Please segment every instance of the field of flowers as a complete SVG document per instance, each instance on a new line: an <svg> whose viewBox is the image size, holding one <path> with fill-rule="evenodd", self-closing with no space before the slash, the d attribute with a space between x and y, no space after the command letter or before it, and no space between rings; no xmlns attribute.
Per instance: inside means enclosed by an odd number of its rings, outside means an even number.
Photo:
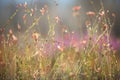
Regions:
<svg viewBox="0 0 120 80"><path fill-rule="evenodd" d="M111 30L114 24L114 21L117 16L113 13L108 10L105 10L101 2L101 9L98 10L100 11L93 12L95 11L90 11L85 14L87 18L86 17L85 26L86 30L85 34L78 34L74 31L70 30L68 26L62 22L60 17L59 16L59 15L55 17L54 18L49 15L49 8L46 4L40 9L41 10L28 7L26 2L23 4L18 4L16 10L13 15L9 18L5 25L3 25L0 29L0 80L120 80L120 60L119 50L120 46L118 45L120 41L115 39L111 35ZM13 19L17 14L21 8L22 8L25 14L22 15L23 24L28 26L26 30L24 32L20 30L23 28L18 22L17 28L17 32L12 29L6 29L12 21ZM43 37L40 33L35 30L36 25L41 27L41 24L38 24L42 17L46 17L49 26L49 30L47 36L48 37ZM74 15L70 17L78 18L80 16L81 12L81 7L79 6L74 6L72 10ZM56 34L55 27L59 26L63 29L61 29L62 36L58 38L56 38ZM33 22L30 24L28 24L28 18L30 18L30 16ZM36 17L35 14L39 14L39 17Z"/></svg>

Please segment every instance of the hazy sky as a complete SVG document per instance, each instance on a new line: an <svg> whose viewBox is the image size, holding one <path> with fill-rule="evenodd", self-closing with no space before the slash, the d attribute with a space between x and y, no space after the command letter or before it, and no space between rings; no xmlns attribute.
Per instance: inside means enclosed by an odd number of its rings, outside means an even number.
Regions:
<svg viewBox="0 0 120 80"><path fill-rule="evenodd" d="M90 0L0 0L0 27L4 24L5 24L7 20L14 12L16 8L16 4L19 3L24 3L25 1L30 5L28 6L33 6L33 4L36 4L39 9L41 9L45 3L46 4L49 6L50 15L53 17L58 16L62 19L63 22L69 26L70 26L70 28L74 30L78 30L78 28L77 23L78 25L77 19L73 18L75 17L71 17L72 15L72 7L77 5L81 6L82 10L81 8L82 12L83 12L91 10L97 9L99 6L99 1L101 0L91 0L91 1L95 1L93 6L92 4L91 6L90 2ZM111 9L111 11L116 12L118 13L116 14L119 14L120 8L120 0L102 0L104 1L104 5L105 5L107 9ZM20 16L19 18L20 13L18 16L18 17L15 18L12 23L14 27L16 25L18 20L19 20ZM45 29L45 27L43 28L41 28L45 30L45 32L48 32ZM43 26L47 24L45 24L45 23L41 25ZM84 16L80 17L83 18L84 18Z"/></svg>

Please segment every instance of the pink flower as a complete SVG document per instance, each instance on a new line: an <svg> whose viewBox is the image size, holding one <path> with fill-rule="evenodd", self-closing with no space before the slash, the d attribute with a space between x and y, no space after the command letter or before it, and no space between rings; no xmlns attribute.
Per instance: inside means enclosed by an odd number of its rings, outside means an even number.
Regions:
<svg viewBox="0 0 120 80"><path fill-rule="evenodd" d="M61 20L60 19L57 15L55 18L56 23L57 23Z"/></svg>
<svg viewBox="0 0 120 80"><path fill-rule="evenodd" d="M21 28L20 24L18 24L17 28L20 32Z"/></svg>
<svg viewBox="0 0 120 80"><path fill-rule="evenodd" d="M86 40L82 40L80 43L84 45L88 42Z"/></svg>
<svg viewBox="0 0 120 80"><path fill-rule="evenodd" d="M15 44L18 40L16 36L14 35L12 35L13 44L14 42Z"/></svg>
<svg viewBox="0 0 120 80"><path fill-rule="evenodd" d="M6 30L4 28L0 28L0 33L2 33Z"/></svg>
<svg viewBox="0 0 120 80"><path fill-rule="evenodd" d="M64 50L63 47L62 48L59 44L57 47L60 51L63 51Z"/></svg>
<svg viewBox="0 0 120 80"><path fill-rule="evenodd" d="M78 11L82 8L79 6L74 6L73 9L73 11Z"/></svg>
<svg viewBox="0 0 120 80"><path fill-rule="evenodd" d="M35 32L32 34L32 38L36 41L38 41L39 35L39 33Z"/></svg>
<svg viewBox="0 0 120 80"><path fill-rule="evenodd" d="M63 34L64 33L67 33L68 31L66 26L65 25L62 29Z"/></svg>
<svg viewBox="0 0 120 80"><path fill-rule="evenodd" d="M34 14L34 9L31 9L31 16L35 15Z"/></svg>
<svg viewBox="0 0 120 80"><path fill-rule="evenodd" d="M28 15L24 14L22 18L23 18L24 22L26 20L26 16Z"/></svg>
<svg viewBox="0 0 120 80"><path fill-rule="evenodd" d="M115 17L116 17L115 13L112 13L112 16Z"/></svg>
<svg viewBox="0 0 120 80"><path fill-rule="evenodd" d="M46 10L47 13L48 7L47 5L46 5L44 5L44 9Z"/></svg>
<svg viewBox="0 0 120 80"><path fill-rule="evenodd" d="M105 11L101 11L99 14L100 16L104 16L105 15Z"/></svg>
<svg viewBox="0 0 120 80"><path fill-rule="evenodd" d="M25 2L23 6L25 8L27 8L27 2Z"/></svg>
<svg viewBox="0 0 120 80"><path fill-rule="evenodd" d="M12 35L13 33L12 29L9 29L9 34Z"/></svg>
<svg viewBox="0 0 120 80"><path fill-rule="evenodd" d="M79 10L82 8L79 6L75 6L75 8L74 6L72 10L75 12L73 12L73 16L78 16L79 14Z"/></svg>
<svg viewBox="0 0 120 80"><path fill-rule="evenodd" d="M40 9L41 14L44 15L46 11L45 8L41 8L43 9Z"/></svg>
<svg viewBox="0 0 120 80"><path fill-rule="evenodd" d="M95 12L91 11L90 11L86 13L88 16L95 16Z"/></svg>
<svg viewBox="0 0 120 80"><path fill-rule="evenodd" d="M108 24L104 24L103 26L103 30L105 30L109 28Z"/></svg>
<svg viewBox="0 0 120 80"><path fill-rule="evenodd" d="M87 20L85 23L85 24L87 27L91 25L91 22Z"/></svg>
<svg viewBox="0 0 120 80"><path fill-rule="evenodd" d="M18 8L22 6L21 2L20 4L17 5Z"/></svg>

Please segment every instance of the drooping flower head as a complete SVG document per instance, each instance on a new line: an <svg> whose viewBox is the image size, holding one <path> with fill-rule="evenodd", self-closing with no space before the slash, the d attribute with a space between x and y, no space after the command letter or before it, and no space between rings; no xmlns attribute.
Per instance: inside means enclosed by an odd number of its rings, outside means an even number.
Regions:
<svg viewBox="0 0 120 80"><path fill-rule="evenodd" d="M72 8L73 12L73 16L78 16L79 14L79 12L81 8L80 6L75 6Z"/></svg>
<svg viewBox="0 0 120 80"><path fill-rule="evenodd" d="M40 9L41 14L44 15L46 11L45 8L41 8L43 9Z"/></svg>
<svg viewBox="0 0 120 80"><path fill-rule="evenodd" d="M90 11L85 14L91 17L94 16L95 16L95 12L91 11Z"/></svg>
<svg viewBox="0 0 120 80"><path fill-rule="evenodd" d="M14 44L17 43L18 39L15 35L12 35L12 40Z"/></svg>
<svg viewBox="0 0 120 80"><path fill-rule="evenodd" d="M18 24L17 28L18 30L19 32L21 29L21 27L19 23Z"/></svg>
<svg viewBox="0 0 120 80"><path fill-rule="evenodd" d="M12 29L9 29L9 34L12 35L13 33Z"/></svg>
<svg viewBox="0 0 120 80"><path fill-rule="evenodd" d="M82 8L79 6L74 6L72 10L74 11L78 11Z"/></svg>
<svg viewBox="0 0 120 80"><path fill-rule="evenodd" d="M27 2L25 2L23 6L25 8L27 8Z"/></svg>
<svg viewBox="0 0 120 80"><path fill-rule="evenodd" d="M56 16L55 19L55 20L57 24L60 20L59 16Z"/></svg>
<svg viewBox="0 0 120 80"><path fill-rule="evenodd" d="M38 41L39 35L39 33L35 32L33 33L32 34L32 38L36 41Z"/></svg>

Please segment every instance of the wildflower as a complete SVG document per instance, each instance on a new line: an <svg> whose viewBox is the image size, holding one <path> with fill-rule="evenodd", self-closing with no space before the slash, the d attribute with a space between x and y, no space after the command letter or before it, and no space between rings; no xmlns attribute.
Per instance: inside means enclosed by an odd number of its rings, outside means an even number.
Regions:
<svg viewBox="0 0 120 80"><path fill-rule="evenodd" d="M36 41L38 41L39 35L39 33L35 32L32 34L32 38Z"/></svg>
<svg viewBox="0 0 120 80"><path fill-rule="evenodd" d="M9 29L9 34L12 35L13 33L12 29Z"/></svg>
<svg viewBox="0 0 120 80"><path fill-rule="evenodd" d="M61 51L63 51L63 48L59 45L56 47Z"/></svg>
<svg viewBox="0 0 120 80"><path fill-rule="evenodd" d="M21 7L22 5L23 4L18 4L17 7Z"/></svg>
<svg viewBox="0 0 120 80"><path fill-rule="evenodd" d="M73 34L76 32L72 31L72 35Z"/></svg>
<svg viewBox="0 0 120 80"><path fill-rule="evenodd" d="M31 9L31 12L34 12L34 9Z"/></svg>
<svg viewBox="0 0 120 80"><path fill-rule="evenodd" d="M34 14L34 9L31 9L31 13L30 16L33 16Z"/></svg>
<svg viewBox="0 0 120 80"><path fill-rule="evenodd" d="M73 9L73 11L78 11L82 8L79 6L74 6Z"/></svg>
<svg viewBox="0 0 120 80"><path fill-rule="evenodd" d="M85 23L86 27L90 26L91 24L91 22L87 20Z"/></svg>
<svg viewBox="0 0 120 80"><path fill-rule="evenodd" d="M24 14L22 18L23 18L24 22L26 20L26 16L28 15Z"/></svg>
<svg viewBox="0 0 120 80"><path fill-rule="evenodd" d="M44 15L46 11L45 8L41 8L43 9L40 9L41 14Z"/></svg>
<svg viewBox="0 0 120 80"><path fill-rule="evenodd" d="M65 26L62 30L62 32L63 32L67 33L68 31Z"/></svg>
<svg viewBox="0 0 120 80"><path fill-rule="evenodd" d="M60 19L57 15L55 18L56 23L57 23L61 20Z"/></svg>
<svg viewBox="0 0 120 80"><path fill-rule="evenodd" d="M39 52L37 50L34 54L34 55L31 56L33 57L39 54Z"/></svg>
<svg viewBox="0 0 120 80"><path fill-rule="evenodd" d="M21 29L21 27L19 23L17 27L18 31L22 30Z"/></svg>
<svg viewBox="0 0 120 80"><path fill-rule="evenodd" d="M23 6L25 8L27 8L27 2L25 2Z"/></svg>
<svg viewBox="0 0 120 80"><path fill-rule="evenodd" d="M97 68L96 72L101 72L101 68L99 68L101 67Z"/></svg>
<svg viewBox="0 0 120 80"><path fill-rule="evenodd" d="M101 11L99 14L100 16L104 16L105 15L105 11Z"/></svg>
<svg viewBox="0 0 120 80"><path fill-rule="evenodd" d="M86 15L91 16L95 16L95 12L91 11L90 11L86 13Z"/></svg>
<svg viewBox="0 0 120 80"><path fill-rule="evenodd" d="M107 10L107 14L108 13L111 11Z"/></svg>
<svg viewBox="0 0 120 80"><path fill-rule="evenodd" d="M81 7L80 6L76 6L74 7L73 8L73 12L74 10L73 15L74 16L78 16L79 15L79 11Z"/></svg>
<svg viewBox="0 0 120 80"><path fill-rule="evenodd" d="M81 42L84 44L88 43L84 40Z"/></svg>
<svg viewBox="0 0 120 80"><path fill-rule="evenodd" d="M36 79L38 72L39 71L35 71L33 75L33 78Z"/></svg>
<svg viewBox="0 0 120 80"><path fill-rule="evenodd" d="M66 33L69 31L65 30L65 34Z"/></svg>
<svg viewBox="0 0 120 80"><path fill-rule="evenodd" d="M106 24L103 25L103 30L106 30L108 27L108 25Z"/></svg>
<svg viewBox="0 0 120 80"><path fill-rule="evenodd" d="M115 13L112 13L112 16L115 17L116 17Z"/></svg>
<svg viewBox="0 0 120 80"><path fill-rule="evenodd" d="M0 28L0 33L2 33L6 30L4 28Z"/></svg>
<svg viewBox="0 0 120 80"><path fill-rule="evenodd" d="M82 44L86 44L87 42L88 41L84 40L80 42Z"/></svg>
<svg viewBox="0 0 120 80"><path fill-rule="evenodd" d="M46 5L44 5L44 10L45 8L46 12L48 12L47 9L48 11L48 6Z"/></svg>
<svg viewBox="0 0 120 80"><path fill-rule="evenodd" d="M16 36L14 35L12 35L13 44L14 42L15 44L18 40Z"/></svg>
<svg viewBox="0 0 120 80"><path fill-rule="evenodd" d="M104 42L103 45L105 48L107 46Z"/></svg>

